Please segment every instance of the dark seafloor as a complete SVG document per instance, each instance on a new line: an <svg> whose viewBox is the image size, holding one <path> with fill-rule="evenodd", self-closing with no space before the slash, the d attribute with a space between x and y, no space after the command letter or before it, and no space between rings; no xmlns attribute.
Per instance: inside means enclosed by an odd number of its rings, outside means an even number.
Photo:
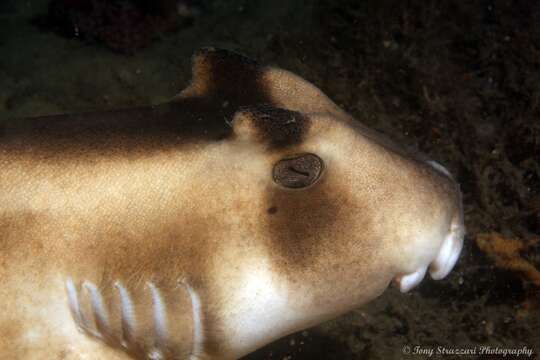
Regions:
<svg viewBox="0 0 540 360"><path fill-rule="evenodd" d="M92 27L54 29L54 24L43 20L49 0L0 0L0 118L32 116L158 103L168 100L186 85L190 77L190 56L199 47L212 45L236 50L267 64L277 64L313 82L358 120L391 136L395 140L420 150L449 168L461 184L468 232L462 256L451 275L438 283L427 277L419 287L404 295L391 286L380 298L340 318L273 343L245 358L251 360L274 359L416 359L433 358L486 359L519 358L511 354L480 354L483 345L492 350L528 348L535 353L518 357L540 359L540 0L395 1L342 1L230 0L184 1L188 6L197 6L190 19L175 27L168 22L132 30L134 21L124 19L104 34L77 34ZM476 356L436 355L437 345L451 350L476 349ZM433 356L407 353L416 349L435 350Z"/></svg>

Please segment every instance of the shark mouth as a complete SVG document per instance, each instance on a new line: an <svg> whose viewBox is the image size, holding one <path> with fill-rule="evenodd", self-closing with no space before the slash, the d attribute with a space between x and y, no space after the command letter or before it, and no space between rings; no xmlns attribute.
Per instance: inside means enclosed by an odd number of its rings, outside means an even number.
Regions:
<svg viewBox="0 0 540 360"><path fill-rule="evenodd" d="M422 266L415 272L397 277L395 280L401 292L404 293L409 291L418 285L423 279L427 271L429 271L431 278L435 280L439 280L444 278L448 275L455 265L458 259L463 246L464 232L464 227L460 219L459 221L455 221L453 222L449 233L444 240L440 249L436 257L430 264Z"/></svg>

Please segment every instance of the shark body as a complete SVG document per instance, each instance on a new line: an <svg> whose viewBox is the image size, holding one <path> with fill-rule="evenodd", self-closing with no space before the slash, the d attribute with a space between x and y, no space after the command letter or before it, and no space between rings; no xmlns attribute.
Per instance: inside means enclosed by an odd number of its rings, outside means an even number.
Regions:
<svg viewBox="0 0 540 360"><path fill-rule="evenodd" d="M410 153L359 124L311 84L289 72L273 67L264 67L240 55L223 50L202 49L193 58L193 82L171 102L156 106L107 112L25 119L0 122L0 356L13 359L236 359L280 337L343 314L377 297L394 280L404 292L418 284L428 270L434 279L444 278L455 264L462 246L464 231L459 187L444 167Z"/></svg>

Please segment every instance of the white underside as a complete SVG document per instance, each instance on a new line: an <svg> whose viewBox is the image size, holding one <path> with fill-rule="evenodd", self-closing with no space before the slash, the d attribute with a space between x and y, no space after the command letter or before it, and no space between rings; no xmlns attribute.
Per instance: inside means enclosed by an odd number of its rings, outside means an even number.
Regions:
<svg viewBox="0 0 540 360"><path fill-rule="evenodd" d="M242 275L234 289L231 293L234 297L227 305L230 309L230 314L226 319L226 331L230 334L228 347L234 357L240 357L267 343L270 339L274 339L287 332L295 325L300 324L307 314L291 309L287 286L272 272L266 260L259 259L248 264L243 264Z"/></svg>

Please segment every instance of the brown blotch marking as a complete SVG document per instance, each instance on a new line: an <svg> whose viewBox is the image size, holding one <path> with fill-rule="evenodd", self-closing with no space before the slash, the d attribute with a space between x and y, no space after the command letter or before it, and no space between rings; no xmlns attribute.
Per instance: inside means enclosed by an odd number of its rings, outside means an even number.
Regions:
<svg viewBox="0 0 540 360"><path fill-rule="evenodd" d="M197 142L208 142L221 140L231 134L232 130L225 120L233 115L232 108L223 108L201 98L190 98L155 106L111 111L21 119L8 122L5 131L0 136L0 147L9 151L48 156L52 153L61 152L65 155L73 156L93 154L106 155L118 153L124 156L139 156L143 153L148 155L153 152L182 147Z"/></svg>
<svg viewBox="0 0 540 360"><path fill-rule="evenodd" d="M26 330L19 320L7 318L12 321L7 321L1 324L0 325L0 345L4 345L4 339L18 339L22 338L24 333Z"/></svg>
<svg viewBox="0 0 540 360"><path fill-rule="evenodd" d="M11 250L13 248L20 246L20 239L13 235L21 232L21 229L28 229L36 226L38 221L36 215L30 211L19 211L12 213L0 213L0 254L8 254ZM42 247L40 243L40 248Z"/></svg>
<svg viewBox="0 0 540 360"><path fill-rule="evenodd" d="M42 230L46 221L46 217L40 217L37 213L30 211L18 211L13 213L4 213L0 214L0 256L0 279L4 276L9 276L16 269L24 268L24 273L28 276L36 275L37 278L44 268L55 266L51 262L51 255L47 240L34 235ZM21 251L23 243L24 251Z"/></svg>
<svg viewBox="0 0 540 360"><path fill-rule="evenodd" d="M310 122L308 118L298 112L275 107L268 104L241 108L240 112L249 118L259 134L261 141L269 144L271 148L281 148L301 143L310 126Z"/></svg>
<svg viewBox="0 0 540 360"><path fill-rule="evenodd" d="M328 243L340 238L341 231L345 231L345 225L351 221L349 214L342 213L343 204L346 199L345 194L340 193L339 186L330 184L326 175L314 185L306 189L296 190L285 189L274 185L269 187L266 196L266 202L279 209L278 213L264 218L264 227L267 232L268 245L272 254L270 258L276 261L276 269L290 276L296 276L305 271L310 271L311 265L325 257L332 257L342 249L340 243ZM343 241L343 246L347 245Z"/></svg>
<svg viewBox="0 0 540 360"><path fill-rule="evenodd" d="M168 217L149 220L144 227L128 234L111 217L110 224L103 224L98 232L80 235L90 238L76 242L83 245L69 250L73 254L92 254L90 259L74 275L74 280L85 279L92 281L101 289L114 290L114 282L119 279L125 287L132 290L144 287L147 281L153 281L163 292L176 286L179 279L189 284L202 299L203 329L213 329L219 326L219 319L211 319L205 314L212 313L207 307L212 305L205 302L205 289L211 279L204 277L215 272L214 268L221 265L218 260L207 255L213 252L219 252L221 246L226 246L216 234L225 233L227 225L223 224L221 213L207 214L203 211L179 209L170 213ZM204 334L205 349L216 348L219 353L217 345L220 334ZM148 294L147 290L139 292ZM134 297L131 301L138 302ZM185 311L193 312L191 308ZM93 277L87 278L92 273Z"/></svg>
<svg viewBox="0 0 540 360"><path fill-rule="evenodd" d="M91 253L98 263L94 264L90 260L87 266L92 267L96 265L101 272L100 276L107 286L126 274L130 274L130 282L136 283L150 281L158 282L181 278L187 274L208 274L208 267L214 266L205 255L210 251L204 248L214 247L219 244L214 235L222 225L218 216L201 214L191 211L186 215L180 212L173 211L168 218L150 220L128 235L121 226L114 223L115 219L111 219L111 224L105 224L96 232L87 235L88 239L78 241L83 246L72 249L76 253ZM88 272L92 273L89 267Z"/></svg>
<svg viewBox="0 0 540 360"><path fill-rule="evenodd" d="M260 85L261 67L257 62L240 54L229 50L210 48L202 48L195 53L192 59L192 84L186 90L191 90L199 95L217 98L224 98L229 100L244 99L259 99L266 94L261 94L262 89Z"/></svg>

